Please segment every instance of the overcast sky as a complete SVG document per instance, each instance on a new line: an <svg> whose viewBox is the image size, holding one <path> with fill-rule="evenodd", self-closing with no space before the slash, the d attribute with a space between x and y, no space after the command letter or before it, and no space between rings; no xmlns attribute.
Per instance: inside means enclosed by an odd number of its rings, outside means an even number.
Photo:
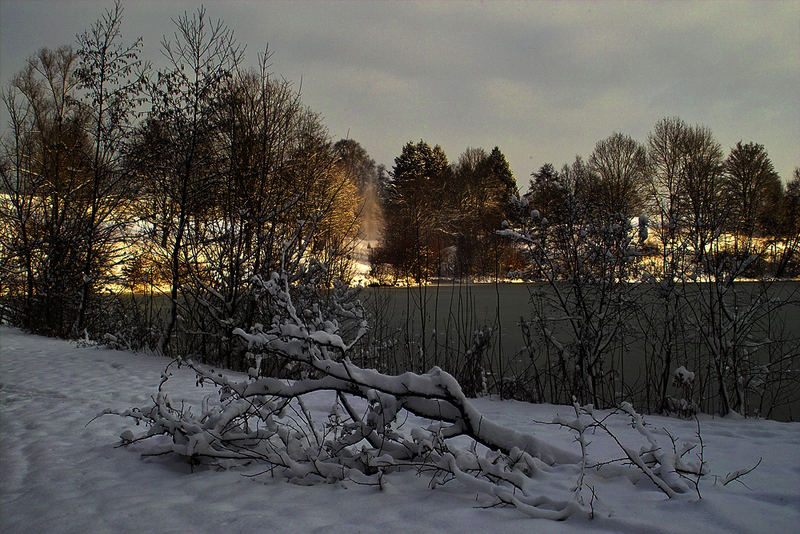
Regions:
<svg viewBox="0 0 800 534"><path fill-rule="evenodd" d="M739 140L763 143L784 181L800 163L800 2L679 2L512 2L412 2L206 2L210 17L223 19L247 47L246 60L251 64L268 43L274 72L302 85L303 102L324 116L333 139L348 136L360 142L375 160L390 167L406 141L422 139L442 146L453 162L466 147L501 147L524 191L531 172L547 161L559 166L579 155L587 156L597 141L618 130L643 141L658 119L671 115L710 127L726 151ZM5 84L35 50L74 42L74 35L87 28L111 2L79 1L0 1L0 77ZM126 1L124 30L126 37L144 36L146 57L158 65L161 36L172 31L171 18L198 5L194 2Z"/></svg>

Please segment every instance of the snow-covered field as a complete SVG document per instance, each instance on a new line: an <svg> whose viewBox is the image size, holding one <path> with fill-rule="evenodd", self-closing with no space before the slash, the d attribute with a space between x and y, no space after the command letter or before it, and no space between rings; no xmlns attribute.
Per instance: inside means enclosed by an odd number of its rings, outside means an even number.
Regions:
<svg viewBox="0 0 800 534"><path fill-rule="evenodd" d="M530 519L513 508L477 507L476 497L454 482L430 491L426 478L410 471L389 474L385 490L349 483L303 487L267 477L247 478L240 472L201 469L191 473L189 464L175 457L142 458L134 449L118 448L120 434L131 423L115 416L106 416L86 425L100 410L145 406L156 388L167 359L94 348L77 348L73 343L27 335L16 330L0 326L0 533L106 532L348 532L540 532L793 532L800 523L800 423L723 419L701 416L700 422L709 474L700 482L701 501L693 494L670 501L634 469L608 468L606 477L596 476L595 518L573 517L564 522ZM531 431L553 443L577 448L570 433L558 427L533 422L551 420L556 412L569 414L569 407L480 399L475 403L490 418L521 431ZM210 390L195 388L195 376L184 367L170 380L172 397L198 403ZM653 428L667 427L684 441L697 442L695 422L651 416L645 418ZM620 454L608 437L595 435L589 448L592 460L615 459ZM719 482L727 473L752 466L763 456L760 466L738 482L723 486ZM321 395L313 399L312 408L323 411L333 400ZM621 417L611 426L620 434L635 436Z"/></svg>

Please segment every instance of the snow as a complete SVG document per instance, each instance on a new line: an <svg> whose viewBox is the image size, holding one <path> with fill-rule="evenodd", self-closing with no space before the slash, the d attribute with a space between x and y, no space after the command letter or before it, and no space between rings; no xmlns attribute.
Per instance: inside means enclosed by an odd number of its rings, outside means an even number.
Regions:
<svg viewBox="0 0 800 534"><path fill-rule="evenodd" d="M695 373L691 372L682 365L675 369L674 374L674 378L677 383L682 384L689 385L693 383L695 377Z"/></svg>
<svg viewBox="0 0 800 534"><path fill-rule="evenodd" d="M194 469L183 459L172 456L141 458L137 446L119 447L131 427L130 421L111 415L88 422L105 408L121 410L150 403L168 359L95 348L80 348L69 342L32 336L0 326L0 532L250 532L521 532L791 532L800 520L800 424L758 420L699 417L708 474L700 483L701 499L689 494L670 500L636 469L613 464L599 470L605 477L595 477L595 519L576 515L563 522L529 518L514 508L480 507L475 491L456 480L429 490L430 479L411 470L386 475L382 489L349 482L332 485L301 486L265 476L248 478L242 472ZM473 400L474 407L493 421L516 432L531 433L555 447L580 451L573 433L558 425L543 425L535 422L575 418L571 407L482 399ZM213 390L197 387L195 374L186 368L172 369L169 396L199 406ZM644 415L648 430L659 433L664 426L682 442L697 443L695 422ZM587 437L590 462L619 457L620 451L609 438L598 433ZM325 418L334 398L317 393L308 399L308 409ZM631 437L639 435L624 416L606 421L614 431ZM723 487L726 477L754 466L763 457L755 471Z"/></svg>

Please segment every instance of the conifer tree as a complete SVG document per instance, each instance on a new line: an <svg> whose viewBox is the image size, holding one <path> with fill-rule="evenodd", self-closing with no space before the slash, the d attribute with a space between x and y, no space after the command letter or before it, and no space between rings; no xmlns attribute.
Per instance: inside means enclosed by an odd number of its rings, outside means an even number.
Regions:
<svg viewBox="0 0 800 534"><path fill-rule="evenodd" d="M769 222L771 212L775 214L781 191L780 180L763 145L751 142L743 144L740 140L731 151L725 163L724 189L731 198L737 234L749 243L757 232L765 226L759 222Z"/></svg>
<svg viewBox="0 0 800 534"><path fill-rule="evenodd" d="M443 236L446 220L442 201L451 171L446 155L439 145L432 147L421 140L417 143L409 142L403 148L401 155L396 158L386 212L386 229L383 253L386 260L402 274L411 277L418 282L422 282L435 272L441 259Z"/></svg>

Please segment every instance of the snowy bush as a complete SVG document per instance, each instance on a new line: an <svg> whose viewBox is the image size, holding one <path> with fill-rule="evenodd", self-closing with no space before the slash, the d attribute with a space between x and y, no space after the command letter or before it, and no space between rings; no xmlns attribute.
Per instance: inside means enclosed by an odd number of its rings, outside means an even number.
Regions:
<svg viewBox="0 0 800 534"><path fill-rule="evenodd" d="M693 399L693 394L695 378L695 373L686 369L687 368L681 365L674 370L672 383L673 387L679 390L682 394L680 398L669 396L666 397L666 411L684 417L691 417L697 414L697 405Z"/></svg>
<svg viewBox="0 0 800 534"><path fill-rule="evenodd" d="M610 217L606 220L595 220L586 217L574 198L561 222L551 222L537 217L535 212L521 227L501 229L498 234L512 240L525 254L529 261L528 269L513 273L514 277L527 281L544 283L547 288L533 284L531 291L532 319L522 327L526 348L533 372L537 397L546 397L553 403L564 403L575 397L582 403L590 403L598 407L613 407L621 400L620 395L625 385L620 372L623 356L631 342L637 307L637 293L639 273L637 239L645 239L646 225L636 230L629 219L619 216Z"/></svg>
<svg viewBox="0 0 800 534"><path fill-rule="evenodd" d="M685 452L663 449L628 404L620 408L648 443L639 449L614 435L590 407L575 407L576 418L554 421L577 433L580 451L554 446L531 433L523 434L490 421L473 406L454 377L435 366L425 374L404 373L395 377L355 366L348 355L367 327L358 301L342 302L335 291L323 298L310 286L293 288L285 274L273 274L268 280L257 280L262 298L269 299L276 313L270 325L258 325L248 332L237 329L234 334L246 342L255 362L267 356L278 359L294 369L292 380L266 376L255 366L244 378L235 378L190 360L176 359L166 370L151 406L115 412L145 426L137 433L127 429L120 437L124 445L143 442L145 455L175 454L196 465L205 464L223 467L254 464L264 465L263 473L286 478L299 484L346 481L383 487L388 472L412 468L429 478L431 487L457 480L467 491L484 494L488 506L508 504L533 517L563 519L576 513L589 513L593 506L581 494L589 486L586 431L604 429L620 446L626 462L643 472L669 498L688 493L691 487L680 474L700 472L700 468L683 462ZM188 366L196 373L198 385L212 384L216 390L197 408L171 398L165 387L175 366ZM331 405L326 417L316 419L307 405L308 395L330 395ZM297 306L293 295L305 295L308 299L303 309ZM574 486L563 481L576 479Z"/></svg>

